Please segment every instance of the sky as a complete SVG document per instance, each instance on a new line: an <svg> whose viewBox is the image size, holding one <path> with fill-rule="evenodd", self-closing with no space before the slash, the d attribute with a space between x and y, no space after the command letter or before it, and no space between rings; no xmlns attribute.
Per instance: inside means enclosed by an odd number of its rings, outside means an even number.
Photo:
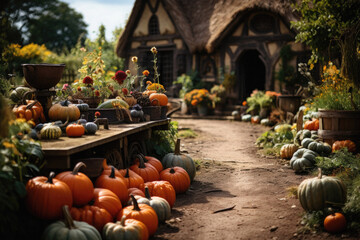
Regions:
<svg viewBox="0 0 360 240"><path fill-rule="evenodd" d="M83 15L84 22L89 26L87 27L88 33L88 37L92 40L96 39L99 27L102 23L105 27L106 31L106 39L110 41L113 36L112 33L115 28L120 26L124 27L127 19L129 16L135 0L60 0L67 3L68 3L70 7L74 9Z"/></svg>

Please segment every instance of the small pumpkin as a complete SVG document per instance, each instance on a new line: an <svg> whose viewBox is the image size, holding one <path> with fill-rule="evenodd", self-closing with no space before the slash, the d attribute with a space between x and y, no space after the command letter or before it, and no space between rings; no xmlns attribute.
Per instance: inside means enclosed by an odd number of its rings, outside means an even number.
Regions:
<svg viewBox="0 0 360 240"><path fill-rule="evenodd" d="M31 89L27 87L22 86L18 86L20 87L17 87L10 93L9 98L16 104L20 103L21 102L22 102L24 96L27 92L31 91Z"/></svg>
<svg viewBox="0 0 360 240"><path fill-rule="evenodd" d="M100 232L101 232L105 224L106 224L113 221L113 218L108 211L102 208L100 208L96 206L91 206L87 205L82 208L78 208L74 207L71 208L70 213L73 219L79 221L87 222L89 224L93 226Z"/></svg>
<svg viewBox="0 0 360 240"><path fill-rule="evenodd" d="M37 123L42 122L43 124L46 120L45 117L43 113L43 109L40 103L36 100L28 100L26 105L22 105L13 108L13 111L17 119L18 118L22 118L26 119L26 121L32 120L36 122Z"/></svg>
<svg viewBox="0 0 360 240"><path fill-rule="evenodd" d="M128 188L126 185L125 181L121 178L115 176L115 168L111 166L111 173L108 175L103 174L98 177L95 183L95 187L108 189L110 190L117 195L120 200L122 204L126 204L128 197L127 192Z"/></svg>
<svg viewBox="0 0 360 240"><path fill-rule="evenodd" d="M327 155L331 153L331 147L330 145L326 143L318 142L314 141L309 144L307 148L321 155Z"/></svg>
<svg viewBox="0 0 360 240"><path fill-rule="evenodd" d="M85 134L92 135L94 135L98 129L98 126L93 122L87 122L87 124L86 122L84 126L85 130Z"/></svg>
<svg viewBox="0 0 360 240"><path fill-rule="evenodd" d="M356 151L356 145L353 141L349 140L346 140L342 141L335 141L332 146L332 151L334 152L343 148L347 148L349 152L351 152L355 153Z"/></svg>
<svg viewBox="0 0 360 240"><path fill-rule="evenodd" d="M298 146L294 144L286 144L282 146L280 150L280 157L284 159L291 159L294 153L298 150Z"/></svg>
<svg viewBox="0 0 360 240"><path fill-rule="evenodd" d="M131 195L133 205L123 208L121 212L118 214L117 219L118 221L122 219L123 215L127 219L134 219L143 222L146 226L148 230L150 236L154 235L157 229L158 225L158 218L156 213L153 208L148 205L144 204L139 204L133 195Z"/></svg>
<svg viewBox="0 0 360 240"><path fill-rule="evenodd" d="M144 156L143 154L139 154L143 157L144 162L147 163L151 164L159 173L163 170L163 166L161 162L157 158L149 156ZM135 158L135 162L139 161L138 157L136 160Z"/></svg>
<svg viewBox="0 0 360 240"><path fill-rule="evenodd" d="M176 199L176 193L172 185L167 181L151 181L153 182L148 182L144 184L144 185L148 187L150 195L152 196L156 196L161 197L167 200L171 208L174 204Z"/></svg>
<svg viewBox="0 0 360 240"><path fill-rule="evenodd" d="M337 233L342 232L347 229L346 228L347 224L345 216L341 213L333 213L329 215L324 219L324 227L326 231L332 233Z"/></svg>
<svg viewBox="0 0 360 240"><path fill-rule="evenodd" d="M302 181L298 188L298 198L304 210L309 211L319 211L329 207L341 205L345 203L347 195L347 191L346 187L338 177L323 176L320 168L319 173L317 177L313 178L306 179Z"/></svg>
<svg viewBox="0 0 360 240"><path fill-rule="evenodd" d="M81 112L87 112L89 109L89 105L86 103L78 103L80 104L75 104L75 105L80 111Z"/></svg>
<svg viewBox="0 0 360 240"><path fill-rule="evenodd" d="M251 120L251 115L250 114L246 114L242 116L241 119L242 121L246 122L250 122Z"/></svg>
<svg viewBox="0 0 360 240"><path fill-rule="evenodd" d="M125 240L129 239L138 240L146 240L150 237L149 236L148 230L145 224L135 219L127 219L127 221L125 216L122 216L121 221L117 221L116 223L108 223L104 226L103 231L103 239L106 240Z"/></svg>
<svg viewBox="0 0 360 240"><path fill-rule="evenodd" d="M163 93L153 93L149 95L149 98L152 106L167 106L168 102L168 97Z"/></svg>
<svg viewBox="0 0 360 240"><path fill-rule="evenodd" d="M84 126L78 123L74 123L69 125L66 127L66 133L68 137L80 137L85 134L85 130Z"/></svg>
<svg viewBox="0 0 360 240"><path fill-rule="evenodd" d="M87 240L101 240L101 236L97 229L85 222L79 221L75 221L72 219L67 206L63 206L63 211L64 221L58 221L49 225L45 230L43 234L42 239L51 240L60 240L64 239L71 240L80 240L78 239Z"/></svg>
<svg viewBox="0 0 360 240"><path fill-rule="evenodd" d="M189 176L191 181L193 181L195 177L196 173L196 169L195 164L193 160L190 156L183 154L180 153L180 139L177 139L177 140L174 153L169 153L164 156L161 162L164 168L169 168L177 166L184 168L187 172Z"/></svg>
<svg viewBox="0 0 360 240"><path fill-rule="evenodd" d="M66 100L59 103L55 104L50 108L48 113L49 119L53 121L57 120L66 121L69 116L69 121L75 121L79 119L80 117L80 111L78 107L70 102Z"/></svg>
<svg viewBox="0 0 360 240"><path fill-rule="evenodd" d="M69 187L72 193L73 200L73 204L77 206L81 206L86 204L90 202L92 200L93 196L94 189L92 181L84 174L80 172L79 171L81 167L86 167L86 165L82 162L80 162L75 165L73 171L68 171L59 173L56 177L56 179L58 179L66 183Z"/></svg>
<svg viewBox="0 0 360 240"><path fill-rule="evenodd" d="M154 167L149 163L145 163L143 158L141 155L137 155L138 159L139 159L138 163L136 163L130 166L130 169L136 173L143 178L144 182L147 182L159 180L160 178L159 172L157 171L155 167Z"/></svg>
<svg viewBox="0 0 360 240"><path fill-rule="evenodd" d="M300 148L302 149L299 149L295 152L290 160L290 165L295 172L300 172L305 171L313 167L315 163L315 159L317 155L317 153L305 148Z"/></svg>
<svg viewBox="0 0 360 240"><path fill-rule="evenodd" d="M131 194L135 196L138 196L145 197L145 195L143 191L138 188L129 188L128 191L129 199Z"/></svg>
<svg viewBox="0 0 360 240"><path fill-rule="evenodd" d="M62 132L61 128L57 125L53 123L49 124L45 124L40 131L41 140L42 139L57 139L61 137L62 133Z"/></svg>
<svg viewBox="0 0 360 240"><path fill-rule="evenodd" d="M123 177L127 187L130 188L138 188L143 190L144 185L144 181L143 178L133 171L128 168L120 170L119 171L120 175Z"/></svg>
<svg viewBox="0 0 360 240"><path fill-rule="evenodd" d="M301 142L301 146L305 147L303 148L308 148L308 145L316 140L309 138L304 138Z"/></svg>
<svg viewBox="0 0 360 240"><path fill-rule="evenodd" d="M112 216L112 217L116 217L117 213L121 211L122 207L122 205L118 197L111 191L107 189L99 188L95 188L94 191L93 201L94 201L93 205L102 208L106 209Z"/></svg>
<svg viewBox="0 0 360 240"><path fill-rule="evenodd" d="M299 145L301 145L301 141L305 138L311 138L312 135L310 130L302 129L304 130L299 130L296 135L294 139L294 144L301 146Z"/></svg>
<svg viewBox="0 0 360 240"><path fill-rule="evenodd" d="M29 180L26 185L27 196L26 199L26 205L29 212L33 215L42 219L52 220L53 219L60 219L62 215L62 206L66 205L71 206L73 205L72 193L70 189L67 184L57 179L54 179L55 173L51 171L49 178L42 176L36 177Z"/></svg>
<svg viewBox="0 0 360 240"><path fill-rule="evenodd" d="M190 186L190 178L186 171L183 168L179 167L171 167L173 168L168 168L163 170L160 174L160 179L163 180L170 182L170 183L174 188L176 193L183 193L187 191L187 190Z"/></svg>
<svg viewBox="0 0 360 240"><path fill-rule="evenodd" d="M309 120L304 123L304 129L311 130L318 130L319 128L319 119L315 119L313 120Z"/></svg>
<svg viewBox="0 0 360 240"><path fill-rule="evenodd" d="M251 119L251 123L255 124L259 124L260 122L260 118L257 114L256 116L252 116Z"/></svg>

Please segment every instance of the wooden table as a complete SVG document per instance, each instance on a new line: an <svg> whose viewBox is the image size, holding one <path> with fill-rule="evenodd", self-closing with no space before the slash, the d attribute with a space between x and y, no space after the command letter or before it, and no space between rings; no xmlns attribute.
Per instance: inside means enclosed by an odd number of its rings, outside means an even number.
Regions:
<svg viewBox="0 0 360 240"><path fill-rule="evenodd" d="M113 148L124 149L127 156L128 138L135 134L141 134L148 138L151 136L151 131L155 129L166 129L171 120L169 118L163 120L144 122L133 124L129 124L109 125L109 129L99 129L95 135L85 135L79 138L62 137L56 140L42 140L41 142L43 150L45 154L45 158L47 162L46 167L48 169L67 169L71 168L71 159L74 154L81 155L82 152L91 150L97 147L110 146Z"/></svg>

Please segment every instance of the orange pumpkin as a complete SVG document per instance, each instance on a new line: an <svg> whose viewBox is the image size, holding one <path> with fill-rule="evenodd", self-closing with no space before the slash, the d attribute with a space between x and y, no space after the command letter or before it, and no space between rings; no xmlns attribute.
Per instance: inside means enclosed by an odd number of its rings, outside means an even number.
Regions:
<svg viewBox="0 0 360 240"><path fill-rule="evenodd" d="M30 100L32 101L27 101L27 105L21 105L12 109L17 119L18 118L23 118L27 120L25 121L33 120L36 124L40 122L42 123L47 122L43 113L43 109L41 105L38 101Z"/></svg>
<svg viewBox="0 0 360 240"><path fill-rule="evenodd" d="M95 227L99 232L102 232L102 230L105 224L113 221L113 218L108 211L103 208L100 208L96 206L91 206L87 205L82 208L74 208L76 207L71 208L70 213L73 219L77 221L81 221L86 222L91 225Z"/></svg>
<svg viewBox="0 0 360 240"><path fill-rule="evenodd" d="M67 184L59 180L54 179L55 173L51 171L49 178L42 176L36 177L31 179L27 182L26 189L27 192L26 203L28 211L35 216L41 218L41 219L52 220L60 219L62 216L62 207L65 205L71 207L73 203L72 194L70 189Z"/></svg>
<svg viewBox="0 0 360 240"><path fill-rule="evenodd" d="M94 190L93 201L94 201L93 205L102 208L106 209L111 215L112 217L116 217L117 214L121 211L122 207L122 205L118 197L111 191L107 189L99 188L95 188Z"/></svg>
<svg viewBox="0 0 360 240"><path fill-rule="evenodd" d="M128 199L128 195L127 192L128 188L126 185L125 181L121 178L115 176L115 169L113 166L110 175L100 175L97 179L95 183L95 187L99 188L103 188L111 190L112 192L116 194L122 203L122 205L126 203Z"/></svg>
<svg viewBox="0 0 360 240"><path fill-rule="evenodd" d="M104 158L102 166L103 168L102 175L110 175L112 170L113 165L112 167L112 165L108 165L107 162L106 158L105 160ZM122 174L120 173L118 169L114 169L115 175L116 177L123 178Z"/></svg>
<svg viewBox="0 0 360 240"><path fill-rule="evenodd" d="M167 106L168 102L168 98L165 94L161 93L153 93L149 95L149 100L150 98L151 105L156 106Z"/></svg>
<svg viewBox="0 0 360 240"><path fill-rule="evenodd" d="M125 221L126 217L124 215L121 219L121 221L117 221L116 223L107 223L103 229L103 239L130 239L147 240L149 239L149 235L148 230L145 224L137 220L133 219L128 219Z"/></svg>
<svg viewBox="0 0 360 240"><path fill-rule="evenodd" d="M78 107L76 105L72 104L68 101L64 101L53 105L49 110L48 115L49 115L49 119L53 121L60 120L64 122L65 120L66 122L68 118L70 122L71 121L75 121L79 119L80 117L80 111Z"/></svg>
<svg viewBox="0 0 360 240"><path fill-rule="evenodd" d="M356 151L356 145L353 141L349 140L346 140L342 141L335 141L332 146L332 152L334 152L343 148L347 148L349 152L351 152L355 153Z"/></svg>
<svg viewBox="0 0 360 240"><path fill-rule="evenodd" d="M183 168L179 167L171 167L173 168L168 168L163 170L160 174L160 179L163 180L167 181L173 186L176 193L183 193L187 191L187 190L190 186L190 178L187 172Z"/></svg>
<svg viewBox="0 0 360 240"><path fill-rule="evenodd" d="M172 185L167 181L151 181L153 182L148 182L144 184L144 185L148 187L150 195L152 196L156 196L161 197L167 200L170 206L173 207L174 204L176 199L176 193Z"/></svg>
<svg viewBox="0 0 360 240"><path fill-rule="evenodd" d="M156 93L156 90L145 90L143 93L143 95L148 95L149 97L152 93Z"/></svg>
<svg viewBox="0 0 360 240"><path fill-rule="evenodd" d="M147 163L145 163L142 156L138 154L139 162L134 164L131 167L130 165L130 169L139 175L143 178L144 182L155 181L160 179L160 177L159 173L151 164Z"/></svg>
<svg viewBox="0 0 360 240"><path fill-rule="evenodd" d="M325 230L331 233L338 233L344 231L346 228L347 222L346 224L346 219L344 215L340 213L333 213L325 218L324 222L324 226Z"/></svg>
<svg viewBox="0 0 360 240"><path fill-rule="evenodd" d="M309 131L314 130L315 130L315 131L319 129L319 120L317 119L313 119L315 120L310 120L306 121L304 125L304 129L311 130Z"/></svg>
<svg viewBox="0 0 360 240"><path fill-rule="evenodd" d="M83 125L76 123L75 123L68 125L66 128L66 133L68 137L80 137L85 134L85 129Z"/></svg>
<svg viewBox="0 0 360 240"><path fill-rule="evenodd" d="M139 196L145 197L145 195L143 191L138 188L129 188L128 191L129 199L130 197L130 195Z"/></svg>
<svg viewBox="0 0 360 240"><path fill-rule="evenodd" d="M118 215L117 218L118 221L122 221L121 220L124 215L126 219L134 219L139 221L145 224L148 230L150 236L154 235L157 229L158 225L158 218L156 213L153 208L145 204L138 204L137 201L133 195L131 195L131 196L133 204L134 205L125 207Z"/></svg>
<svg viewBox="0 0 360 240"><path fill-rule="evenodd" d="M161 161L154 157L148 156L144 156L142 153L141 155L143 158L145 163L149 163L150 164L154 167L156 168L159 173L163 170L163 166L161 162Z"/></svg>
<svg viewBox="0 0 360 240"><path fill-rule="evenodd" d="M66 183L69 187L72 193L73 200L73 204L77 206L81 206L86 204L90 202L92 200L93 196L94 189L92 181L84 174L79 172L79 169L84 166L85 167L87 166L82 162L80 162L75 165L73 171L68 171L60 173L56 176L56 179L58 179Z"/></svg>
<svg viewBox="0 0 360 240"><path fill-rule="evenodd" d="M128 168L126 169L119 170L119 173L123 178L128 188L138 188L142 190L144 189L144 182L143 178L133 171Z"/></svg>

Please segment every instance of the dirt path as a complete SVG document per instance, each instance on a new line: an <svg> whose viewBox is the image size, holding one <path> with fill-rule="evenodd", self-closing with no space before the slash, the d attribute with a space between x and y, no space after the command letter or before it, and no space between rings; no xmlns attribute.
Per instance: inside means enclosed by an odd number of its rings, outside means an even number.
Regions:
<svg viewBox="0 0 360 240"><path fill-rule="evenodd" d="M248 123L212 120L192 120L176 119L179 123L179 127L194 129L199 136L194 139L182 139L182 150L187 152L193 159L201 160L202 164L190 189L186 194L178 195L173 212L173 218L160 228L154 239L272 239L322 239L332 237L327 234L301 236L297 234L300 219L303 212L298 200L290 197L286 188L297 185L308 176L295 175L291 169L279 163L276 159L266 158L257 155L257 149L254 144L256 138L267 128L257 125L253 125ZM213 214L214 211L235 206L232 210Z"/></svg>

